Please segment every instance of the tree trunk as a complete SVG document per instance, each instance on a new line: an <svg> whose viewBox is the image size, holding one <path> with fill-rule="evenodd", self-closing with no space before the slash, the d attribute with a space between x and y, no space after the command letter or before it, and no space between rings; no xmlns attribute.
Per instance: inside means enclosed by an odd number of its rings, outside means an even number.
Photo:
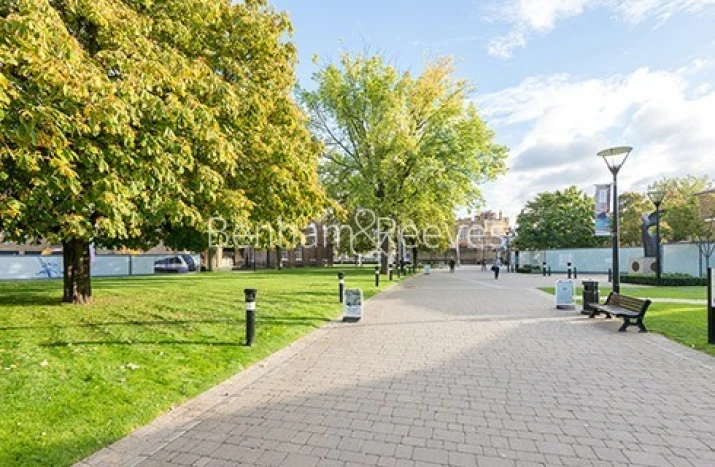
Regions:
<svg viewBox="0 0 715 467"><path fill-rule="evenodd" d="M418 257L418 251L417 247L413 247L412 250L412 259L411 257L412 263L413 273L416 272Z"/></svg>
<svg viewBox="0 0 715 467"><path fill-rule="evenodd" d="M72 239L62 243L63 247L63 260L64 270L63 274L64 284L63 302L78 304L85 304L91 302L91 286L90 263L89 243L79 239Z"/></svg>
<svg viewBox="0 0 715 467"><path fill-rule="evenodd" d="M334 248L332 240L328 240L328 242L326 246L328 267L333 267L334 265Z"/></svg>
<svg viewBox="0 0 715 467"><path fill-rule="evenodd" d="M380 243L380 270L381 274L388 274L389 251L390 239L388 234L384 233Z"/></svg>
<svg viewBox="0 0 715 467"><path fill-rule="evenodd" d="M266 268L269 269L270 269L270 262L271 250L270 248L266 248Z"/></svg>

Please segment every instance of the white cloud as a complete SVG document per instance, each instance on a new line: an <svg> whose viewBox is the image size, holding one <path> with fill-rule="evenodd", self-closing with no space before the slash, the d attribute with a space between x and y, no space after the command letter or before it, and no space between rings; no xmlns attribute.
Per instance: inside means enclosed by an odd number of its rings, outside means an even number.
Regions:
<svg viewBox="0 0 715 467"><path fill-rule="evenodd" d="M609 182L610 176L603 161L596 157L596 151L607 147L626 144L634 146L633 154L618 176L621 190L642 188L643 180L653 181L663 176L678 176L688 174L715 176L715 132L711 130L715 117L715 90L701 84L697 77L698 70L707 67L706 63L696 61L690 66L673 71L656 71L645 68L638 69L627 75L615 75L600 79L578 80L566 74L526 78L517 86L480 97L478 103L483 116L498 134L522 130L520 138L512 142L510 161L511 172L503 179L487 187L484 193L491 206L499 206L512 216L516 215L523 204L541 191L561 189L574 184L590 193L592 184Z"/></svg>
<svg viewBox="0 0 715 467"><path fill-rule="evenodd" d="M662 23L677 13L692 14L700 12L710 5L715 5L715 0L508 0L494 17L509 24L510 29L505 35L493 38L488 47L489 54L501 58L510 58L514 50L525 46L529 37L535 34L546 34L553 30L558 22L581 15L589 9L604 8L612 12L615 17L631 24L637 24L652 18Z"/></svg>

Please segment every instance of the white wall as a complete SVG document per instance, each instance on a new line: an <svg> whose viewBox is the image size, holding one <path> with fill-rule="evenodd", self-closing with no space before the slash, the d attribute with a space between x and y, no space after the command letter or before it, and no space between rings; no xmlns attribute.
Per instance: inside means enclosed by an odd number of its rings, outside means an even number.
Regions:
<svg viewBox="0 0 715 467"><path fill-rule="evenodd" d="M588 249L567 249L519 252L520 266L530 264L534 266L539 265L545 260L554 272L562 272L567 270L566 261L570 259L573 264L579 271L596 273L597 272L607 272L612 262L612 248L592 248ZM701 271L699 250L697 244L690 243L663 245L663 273L684 273L699 277ZM619 250L619 257L620 269L622 273L628 273L631 260L645 256L642 247L624 247Z"/></svg>
<svg viewBox="0 0 715 467"><path fill-rule="evenodd" d="M61 278L63 273L63 260L61 255L0 255L0 280ZM91 265L91 273L93 277L125 276L132 275L154 275L154 261L169 255L97 255ZM192 255L197 265L200 264L200 255Z"/></svg>

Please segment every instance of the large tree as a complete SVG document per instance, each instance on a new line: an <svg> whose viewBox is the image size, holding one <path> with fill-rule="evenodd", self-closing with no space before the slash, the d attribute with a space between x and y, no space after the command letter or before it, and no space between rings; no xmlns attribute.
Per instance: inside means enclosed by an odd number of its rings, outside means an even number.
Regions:
<svg viewBox="0 0 715 467"><path fill-rule="evenodd" d="M312 129L327 147L321 166L322 179L328 193L351 218L360 209L369 209L379 217L391 219L398 227L413 224L420 229L437 221L452 221L456 209L461 206L472 207L481 201L479 184L494 178L505 171L506 148L494 143L492 132L480 118L474 105L468 99L472 88L467 82L453 78L454 67L450 60L442 59L429 63L419 76L404 72L389 64L379 55L350 54L345 53L338 64L323 66L314 76L316 87L314 91L303 91L301 95L311 117ZM386 252L389 239L385 236L380 247ZM387 257L383 255L383 273L387 267ZM441 229L446 239L448 230Z"/></svg>
<svg viewBox="0 0 715 467"><path fill-rule="evenodd" d="M0 229L12 241L44 240L63 243L66 301L85 302L91 298L88 244L111 246L145 246L163 239L175 244L196 243L196 236L205 232L208 218L222 215L230 224L282 215L289 221L301 222L313 216L322 196L317 181L317 146L306 129L304 117L291 100L295 48L285 39L292 30L289 21L261 0L233 3L222 0L179 0L160 2L133 0L22 0L0 3Z"/></svg>
<svg viewBox="0 0 715 467"><path fill-rule="evenodd" d="M572 185L566 189L540 193L533 199L528 202L525 207L517 217L517 236L513 246L518 248L535 250L561 248L576 248L601 246L608 240L594 236L594 199Z"/></svg>
<svg viewBox="0 0 715 467"><path fill-rule="evenodd" d="M683 177L663 178L649 186L648 190L658 189L667 192L661 208L663 210L662 219L671 229L670 239L675 242L680 241L694 240L702 227L702 221L699 215L698 203L694 193L705 191L713 182L708 176L697 177L690 175Z"/></svg>
<svg viewBox="0 0 715 467"><path fill-rule="evenodd" d="M655 212L655 206L645 194L637 192L626 192L619 196L620 215L619 228L619 237L621 246L643 246L642 229L643 215L649 215ZM672 230L668 224L661 218L660 228L661 242L668 242L672 236ZM655 231L651 228L651 233Z"/></svg>

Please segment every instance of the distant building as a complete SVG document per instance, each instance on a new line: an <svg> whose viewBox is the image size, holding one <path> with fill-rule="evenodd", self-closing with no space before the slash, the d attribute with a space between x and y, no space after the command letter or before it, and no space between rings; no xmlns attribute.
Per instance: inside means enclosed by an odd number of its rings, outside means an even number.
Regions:
<svg viewBox="0 0 715 467"><path fill-rule="evenodd" d="M457 239L459 251L453 247L441 252L419 252L419 262L434 262L447 261L450 257L459 258L462 264L478 264L483 261L489 263L499 257L505 260L507 256L506 249L506 237L510 232L509 218L503 216L501 212L487 210L475 216L457 219L453 239Z"/></svg>

